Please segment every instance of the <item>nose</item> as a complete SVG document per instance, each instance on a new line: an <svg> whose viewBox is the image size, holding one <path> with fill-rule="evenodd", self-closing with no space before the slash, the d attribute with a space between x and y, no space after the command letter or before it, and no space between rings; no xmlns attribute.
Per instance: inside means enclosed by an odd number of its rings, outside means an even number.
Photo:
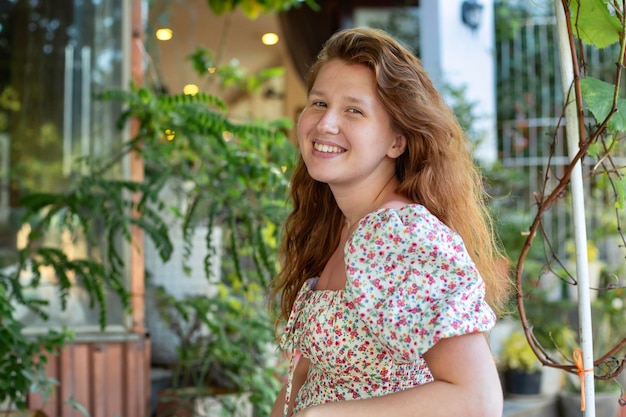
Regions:
<svg viewBox="0 0 626 417"><path fill-rule="evenodd" d="M336 134L339 132L338 121L338 117L334 111L329 109L323 113L317 124L317 128L320 133Z"/></svg>

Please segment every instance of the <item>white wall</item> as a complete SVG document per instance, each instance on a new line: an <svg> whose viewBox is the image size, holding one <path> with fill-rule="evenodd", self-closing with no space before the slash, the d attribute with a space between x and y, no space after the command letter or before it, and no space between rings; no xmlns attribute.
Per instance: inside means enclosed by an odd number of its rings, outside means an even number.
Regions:
<svg viewBox="0 0 626 417"><path fill-rule="evenodd" d="M420 3L421 27L421 58L424 66L435 83L441 88L444 82L456 86L466 85L466 99L476 103L477 129L484 133L484 138L476 150L476 157L486 162L493 162L497 157L496 127L495 78L493 12L493 0L478 0L483 6L481 24L479 28L473 31L461 22L461 6L464 0L422 0Z"/></svg>

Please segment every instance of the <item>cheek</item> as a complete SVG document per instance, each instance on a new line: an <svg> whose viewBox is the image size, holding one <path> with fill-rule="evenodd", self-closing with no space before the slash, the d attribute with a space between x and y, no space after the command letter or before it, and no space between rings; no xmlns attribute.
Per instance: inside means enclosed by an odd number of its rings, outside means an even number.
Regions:
<svg viewBox="0 0 626 417"><path fill-rule="evenodd" d="M299 148L302 148L304 144L304 140L306 136L303 131L302 129L303 129L302 125L299 123L298 123L296 132L297 136L297 144Z"/></svg>
<svg viewBox="0 0 626 417"><path fill-rule="evenodd" d="M296 131L297 133L298 145L302 146L304 142L308 139L308 135L310 131L312 124L313 126L312 118L304 113L299 118Z"/></svg>

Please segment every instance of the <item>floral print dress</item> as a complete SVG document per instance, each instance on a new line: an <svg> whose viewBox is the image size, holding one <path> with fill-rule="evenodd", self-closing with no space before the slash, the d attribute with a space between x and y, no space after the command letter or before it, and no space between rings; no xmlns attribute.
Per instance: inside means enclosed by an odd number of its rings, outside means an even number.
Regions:
<svg viewBox="0 0 626 417"><path fill-rule="evenodd" d="M369 214L361 220L346 244L344 252L347 280L344 290L314 290L316 278L308 280L301 289L296 299L281 342L282 349L298 350L311 361L307 378L297 394L294 411L325 403L384 395L433 381L422 355L442 338L489 330L495 324L495 315L484 299L484 283L467 252L461 238L422 206L414 204L398 209L384 208ZM285 404L289 404L294 366L292 362Z"/></svg>

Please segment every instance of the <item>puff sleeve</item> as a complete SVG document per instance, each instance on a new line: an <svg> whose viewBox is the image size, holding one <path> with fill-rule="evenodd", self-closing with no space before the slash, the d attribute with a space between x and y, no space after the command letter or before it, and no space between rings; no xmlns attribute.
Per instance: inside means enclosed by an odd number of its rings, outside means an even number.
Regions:
<svg viewBox="0 0 626 417"><path fill-rule="evenodd" d="M484 299L484 283L465 248L461 238L422 206L410 205L398 210L385 209L372 213L361 220L359 226L346 244L345 255L347 279L346 294L348 301L375 337L386 346L395 361L402 363L414 362L442 338L489 330L495 324L495 315Z"/></svg>

